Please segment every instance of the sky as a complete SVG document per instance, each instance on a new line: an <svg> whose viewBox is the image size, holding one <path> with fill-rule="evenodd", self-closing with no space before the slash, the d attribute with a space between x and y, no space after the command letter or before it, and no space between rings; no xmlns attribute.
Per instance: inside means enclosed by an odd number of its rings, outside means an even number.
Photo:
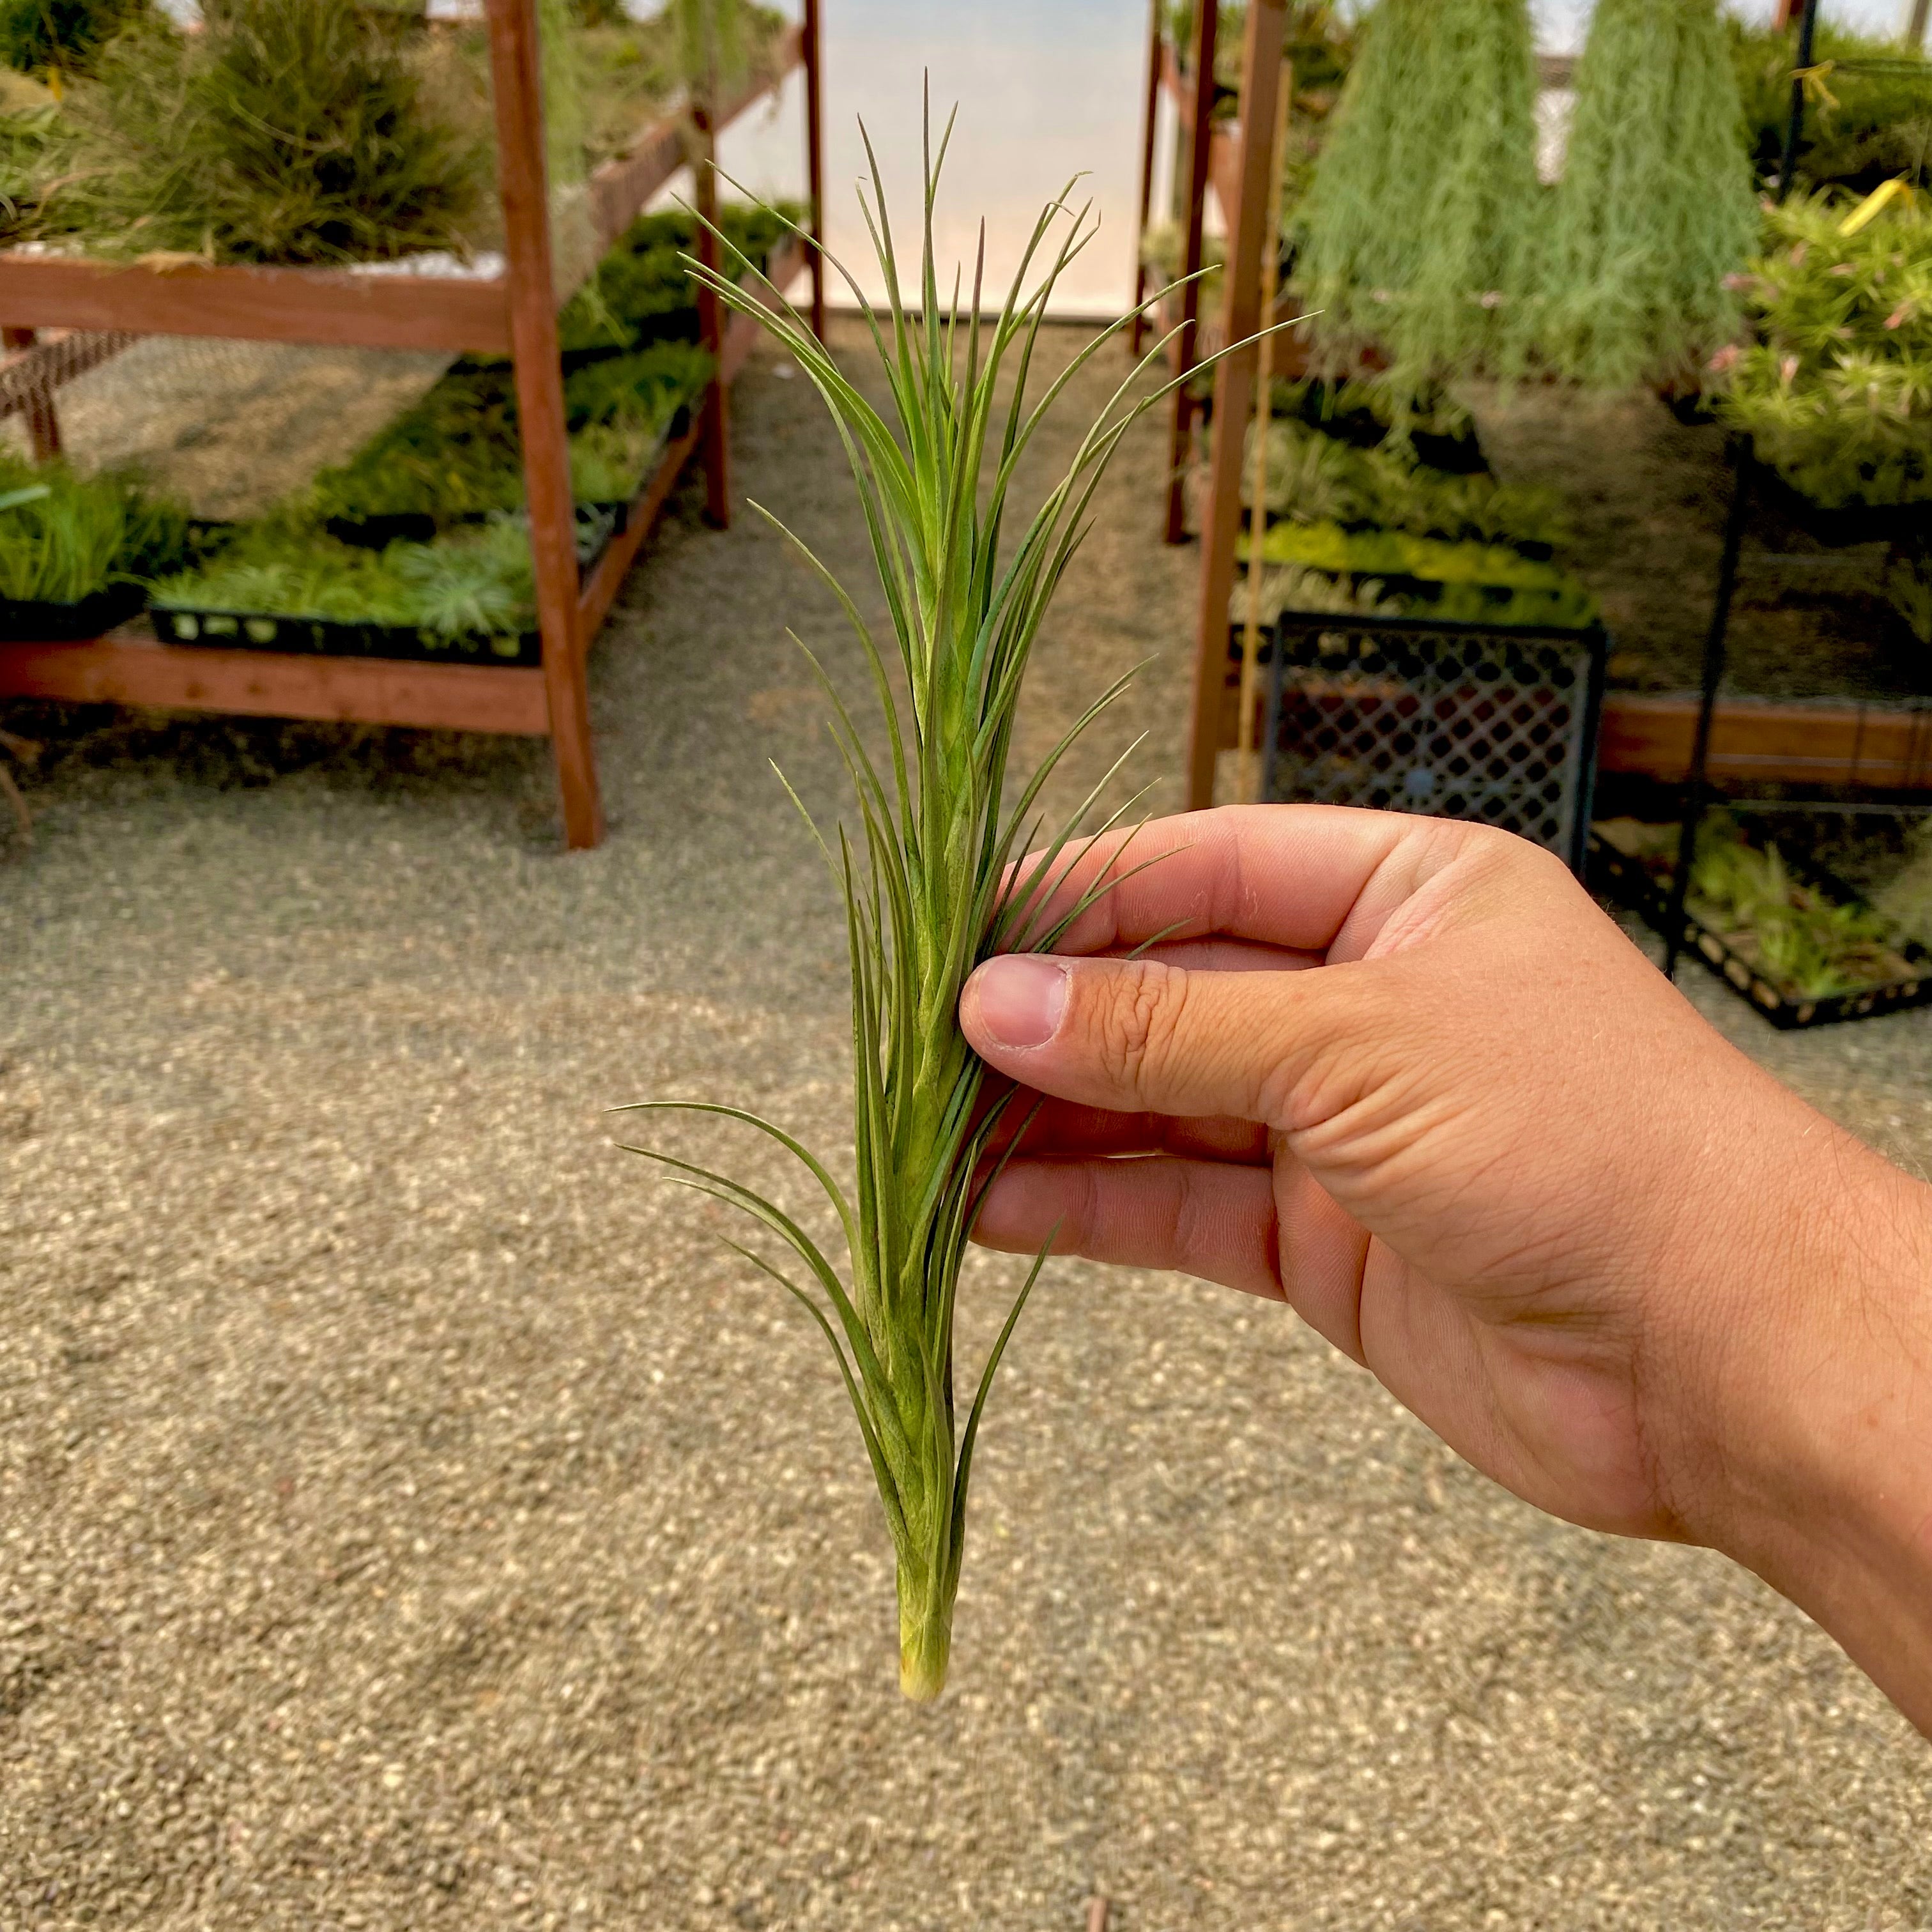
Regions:
<svg viewBox="0 0 1932 1932"><path fill-rule="evenodd" d="M864 160L855 120L862 114L880 154L890 199L902 229L918 218L920 83L929 74L936 117L959 106L936 232L942 260L971 262L981 216L988 222L988 286L1008 277L1039 208L1082 170L1101 224L1096 239L1061 285L1063 314L1117 314L1131 296L1148 12L1142 0L824 0L828 241L874 295L869 244L852 193ZM796 78L777 116L756 116L728 133L724 166L760 193L799 193L802 181L801 112ZM1541 45L1551 52L1580 47L1590 10L1588 0L1532 0ZM1894 32L1903 20L1906 0L1825 0L1825 16L1871 31ZM1774 0L1734 0L1738 12L1768 20Z"/></svg>

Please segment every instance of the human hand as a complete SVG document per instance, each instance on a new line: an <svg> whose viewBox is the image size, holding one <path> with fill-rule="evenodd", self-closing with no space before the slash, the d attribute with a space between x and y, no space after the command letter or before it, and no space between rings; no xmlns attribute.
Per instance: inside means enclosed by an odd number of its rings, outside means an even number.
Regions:
<svg viewBox="0 0 1932 1932"><path fill-rule="evenodd" d="M1591 1528L1712 1544L1748 1562L1823 1621L1925 1725L1932 1707L1932 1194L1808 1107L1708 1028L1547 853L1484 827L1330 808L1258 806L1159 822L1136 838L1125 865L1141 866L1078 918L1052 961L1024 955L988 962L967 985L961 1022L990 1065L1048 1098L986 1201L976 1236L997 1248L1058 1251L1190 1273L1288 1301L1466 1456L1528 1502ZM1875 1453L1916 1470L1904 1511L1870 1494ZM1084 853L1060 894L1066 902L1118 857L1118 837ZM1892 1612L1876 1614L1876 1564L1898 1586Z"/></svg>

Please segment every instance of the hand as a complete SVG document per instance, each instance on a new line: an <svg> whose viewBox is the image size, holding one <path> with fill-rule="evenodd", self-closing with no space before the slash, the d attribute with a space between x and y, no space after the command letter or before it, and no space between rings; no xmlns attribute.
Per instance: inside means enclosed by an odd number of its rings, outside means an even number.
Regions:
<svg viewBox="0 0 1932 1932"><path fill-rule="evenodd" d="M1531 1503L1594 1528L1712 1544L1748 1563L1824 1621L1924 1725L1932 1718L1932 1194L1808 1107L1706 1026L1547 853L1485 827L1325 808L1262 806L1160 822L1134 838L1118 883L1073 924L1058 957L991 961L968 982L960 1013L969 1040L993 1067L1048 1098L983 1207L976 1238L1000 1249L1058 1251L1186 1272L1288 1301L1468 1459ZM1066 904L1120 856L1118 837L1085 851L1058 896ZM1893 1495L1874 1496L1872 1472L1889 1465Z"/></svg>

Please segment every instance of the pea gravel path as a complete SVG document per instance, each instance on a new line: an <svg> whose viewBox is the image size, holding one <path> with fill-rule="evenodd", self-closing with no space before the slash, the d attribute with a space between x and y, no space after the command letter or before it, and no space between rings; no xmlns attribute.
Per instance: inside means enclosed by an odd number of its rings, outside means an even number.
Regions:
<svg viewBox="0 0 1932 1932"><path fill-rule="evenodd" d="M36 848L0 874L0 1927L188 1928L614 1927L1077 1932L1097 1891L1120 1932L1461 1928L1918 1928L1932 1924L1932 1756L1807 1622L1712 1556L1603 1540L1540 1518L1468 1471L1281 1310L1178 1280L1057 1264L1022 1330L988 1424L949 1697L921 1712L896 1693L888 1567L858 1444L814 1334L717 1246L722 1222L614 1150L604 1104L653 1094L734 1096L836 1148L845 1137L842 929L766 758L830 804L836 775L782 618L852 671L834 614L756 520L704 532L688 500L653 548L596 661L595 698L613 835L594 855L557 853L539 747L370 733L16 714L45 737ZM1151 772L1178 764L1191 558L1156 541L1161 435L1149 425L1111 486L1038 668L1027 734L1035 746L1112 671L1160 652L1130 707ZM1932 1015L1781 1041L1700 977L1699 1004L1767 1062L1909 1162L1932 1155ZM760 364L740 392L737 478L860 578L859 536L816 399ZM1013 1270L981 1258L965 1325L982 1342ZM800 1192L756 1148L732 1144L740 1167ZM684 1146L722 1152L728 1133L680 1128Z"/></svg>

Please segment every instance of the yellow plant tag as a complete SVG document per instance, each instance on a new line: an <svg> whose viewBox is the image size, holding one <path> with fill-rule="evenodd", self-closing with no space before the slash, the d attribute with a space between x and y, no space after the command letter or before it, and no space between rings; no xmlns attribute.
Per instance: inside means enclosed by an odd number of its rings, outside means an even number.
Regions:
<svg viewBox="0 0 1932 1932"><path fill-rule="evenodd" d="M1837 64L1829 60L1808 67L1793 69L1792 76L1803 88L1806 99L1812 104L1827 110L1836 108L1840 104L1826 82Z"/></svg>
<svg viewBox="0 0 1932 1932"><path fill-rule="evenodd" d="M1841 238L1850 238L1862 231L1892 201L1901 198L1909 204L1913 196L1913 189L1904 176L1884 182L1859 204L1840 225L1838 232Z"/></svg>

